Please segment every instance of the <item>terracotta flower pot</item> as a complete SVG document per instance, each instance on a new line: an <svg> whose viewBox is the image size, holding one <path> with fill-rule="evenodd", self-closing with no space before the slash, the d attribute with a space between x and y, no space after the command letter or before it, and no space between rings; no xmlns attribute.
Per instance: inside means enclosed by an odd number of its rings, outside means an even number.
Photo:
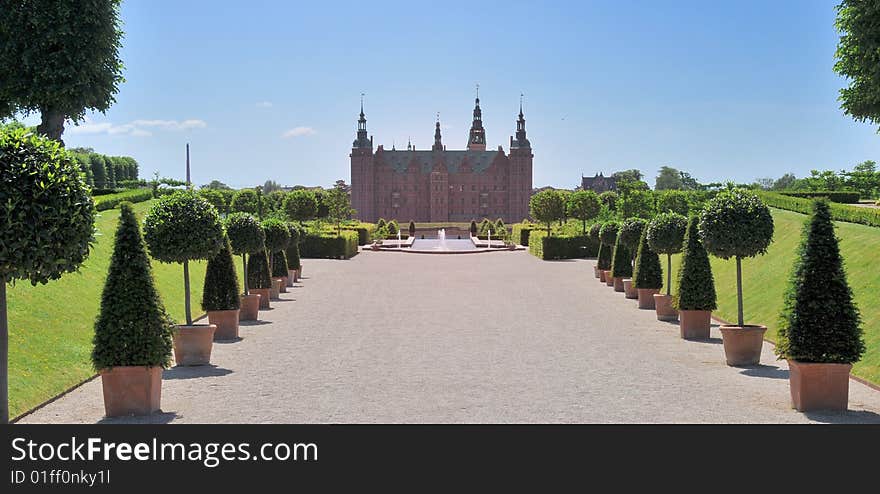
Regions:
<svg viewBox="0 0 880 494"><path fill-rule="evenodd" d="M179 325L174 332L173 339L174 354L177 365L186 366L191 366L206 365L210 363L210 359L213 342L213 336L218 326L212 324L206 325L195 325L191 326Z"/></svg>
<svg viewBox="0 0 880 494"><path fill-rule="evenodd" d="M287 275L286 277L281 277L280 278L282 282L280 286L279 291L281 293L287 293L288 279Z"/></svg>
<svg viewBox="0 0 880 494"><path fill-rule="evenodd" d="M603 270L596 268L598 272L598 276L597 276L601 284L606 282L605 277L605 270Z"/></svg>
<svg viewBox="0 0 880 494"><path fill-rule="evenodd" d="M638 291L635 287L631 278L624 278L623 282L625 298L630 299L638 299Z"/></svg>
<svg viewBox="0 0 880 494"><path fill-rule="evenodd" d="M293 287L295 282L296 282L296 270L288 270L287 285L289 287Z"/></svg>
<svg viewBox="0 0 880 494"><path fill-rule="evenodd" d="M607 286L613 287L614 283L614 280L611 274L611 270L606 270L605 273L605 282Z"/></svg>
<svg viewBox="0 0 880 494"><path fill-rule="evenodd" d="M830 410L842 411L848 409L848 387L851 364L827 363L810 363L789 359L790 377L789 376L792 406L799 411Z"/></svg>
<svg viewBox="0 0 880 494"><path fill-rule="evenodd" d="M218 327L214 333L214 340L230 340L239 338L239 325L240 309L229 310L209 311L207 313L209 323Z"/></svg>
<svg viewBox="0 0 880 494"><path fill-rule="evenodd" d="M711 319L711 311L689 310L680 310L680 334L682 339L691 339L704 340L709 339L710 335Z"/></svg>
<svg viewBox="0 0 880 494"><path fill-rule="evenodd" d="M149 415L160 410L162 375L163 367L155 366L119 366L108 369L100 370L106 417L114 417L136 415Z"/></svg>
<svg viewBox="0 0 880 494"><path fill-rule="evenodd" d="M597 278L601 278L600 270L599 269L597 265L595 265L593 266L594 272L594 276Z"/></svg>
<svg viewBox="0 0 880 494"><path fill-rule="evenodd" d="M272 278L272 285L270 289L270 300L279 300L280 298L281 286L283 282L283 278Z"/></svg>
<svg viewBox="0 0 880 494"><path fill-rule="evenodd" d="M299 281L301 277L300 270L298 269L296 270L295 271L294 282L298 282Z"/></svg>
<svg viewBox="0 0 880 494"><path fill-rule="evenodd" d="M302 263L299 268L297 270L297 277L300 278L302 277Z"/></svg>
<svg viewBox="0 0 880 494"><path fill-rule="evenodd" d="M657 293L653 295L657 319L663 321L676 321L678 318L678 313L672 304L672 296L664 294Z"/></svg>
<svg viewBox="0 0 880 494"><path fill-rule="evenodd" d="M643 309L654 310L655 308L654 294L659 293L659 289L649 289L637 288L638 295L638 308Z"/></svg>
<svg viewBox="0 0 880 494"><path fill-rule="evenodd" d="M260 305L261 296L256 293L250 293L249 295L240 295L240 305L239 320L241 321L258 320L258 312Z"/></svg>
<svg viewBox="0 0 880 494"><path fill-rule="evenodd" d="M625 291L623 283L623 278L621 277L613 277L613 283L614 291L617 292L623 292Z"/></svg>
<svg viewBox="0 0 880 494"><path fill-rule="evenodd" d="M763 336L766 330L766 326L754 325L737 326L733 325L721 325L720 328L727 365L732 366L748 366L757 365L760 361L761 352L763 343Z"/></svg>
<svg viewBox="0 0 880 494"><path fill-rule="evenodd" d="M249 291L254 294L260 295L259 304L259 310L266 310L270 309L270 289L266 288L256 289L258 288L251 288Z"/></svg>

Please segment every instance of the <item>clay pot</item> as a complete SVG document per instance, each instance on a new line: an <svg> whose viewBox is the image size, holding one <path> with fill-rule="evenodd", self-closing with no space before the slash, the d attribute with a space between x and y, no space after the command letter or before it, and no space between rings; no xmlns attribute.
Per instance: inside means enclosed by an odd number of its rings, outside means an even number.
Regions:
<svg viewBox="0 0 880 494"><path fill-rule="evenodd" d="M672 296L664 294L657 293L653 295L657 319L661 321L676 321L678 318L678 312L672 305Z"/></svg>
<svg viewBox="0 0 880 494"><path fill-rule="evenodd" d="M638 291L635 287L632 280L633 279L625 278L623 282L625 298L630 299L638 299Z"/></svg>
<svg viewBox="0 0 880 494"><path fill-rule="evenodd" d="M605 275L606 272L607 271L596 268L598 272L599 276L598 276L600 283L604 283L606 282Z"/></svg>
<svg viewBox="0 0 880 494"><path fill-rule="evenodd" d="M623 292L625 291L623 283L623 278L621 277L613 277L613 283L614 291L617 292Z"/></svg>
<svg viewBox="0 0 880 494"><path fill-rule="evenodd" d="M757 365L760 361L761 352L763 343L763 336L766 330L766 326L754 325L737 326L733 325L721 325L720 328L727 365L732 366L748 366Z"/></svg>
<svg viewBox="0 0 880 494"><path fill-rule="evenodd" d="M210 363L210 359L213 342L213 336L218 326L211 324L207 325L197 325L189 326L181 325L177 326L174 332L173 339L174 354L177 365L184 366L191 366L206 365Z"/></svg>
<svg viewBox="0 0 880 494"><path fill-rule="evenodd" d="M848 392L849 376L852 365L835 363L817 363L801 362L789 359L790 376L789 376L792 406L799 411L830 410L845 411L848 407Z"/></svg>
<svg viewBox="0 0 880 494"><path fill-rule="evenodd" d="M214 333L214 340L231 340L239 338L239 325L240 309L229 310L207 311L209 323L218 327Z"/></svg>
<svg viewBox="0 0 880 494"><path fill-rule="evenodd" d="M710 335L711 319L711 311L691 310L680 310L680 336L684 339L691 339L704 340L709 339Z"/></svg>
<svg viewBox="0 0 880 494"><path fill-rule="evenodd" d="M266 310L270 309L270 289L266 288L259 289L251 288L249 291L260 296L259 303L259 310Z"/></svg>
<svg viewBox="0 0 880 494"><path fill-rule="evenodd" d="M261 296L256 293L250 293L249 295L240 295L240 304L239 321L243 321L258 320L258 312L260 305Z"/></svg>
<svg viewBox="0 0 880 494"><path fill-rule="evenodd" d="M287 293L288 279L287 275L286 277L281 277L280 278L282 282L280 286L279 291L281 293Z"/></svg>
<svg viewBox="0 0 880 494"><path fill-rule="evenodd" d="M659 293L659 289L649 289L637 288L638 295L638 309L645 309L654 310L655 308L654 294Z"/></svg>
<svg viewBox="0 0 880 494"><path fill-rule="evenodd" d="M299 268L297 270L297 275L298 279L302 277L302 263Z"/></svg>
<svg viewBox="0 0 880 494"><path fill-rule="evenodd" d="M160 410L162 375L163 367L155 366L118 366L100 371L101 376L105 411L107 417L113 417L137 415L149 415Z"/></svg>
<svg viewBox="0 0 880 494"><path fill-rule="evenodd" d="M288 270L287 285L289 287L293 287L295 282L296 282L296 270Z"/></svg>
<svg viewBox="0 0 880 494"><path fill-rule="evenodd" d="M594 276L597 278L601 278L600 270L599 270L597 265L595 265L593 266L594 272Z"/></svg>
<svg viewBox="0 0 880 494"><path fill-rule="evenodd" d="M605 282L607 286L609 286L613 287L614 283L614 280L610 270L606 270L605 273Z"/></svg>
<svg viewBox="0 0 880 494"><path fill-rule="evenodd" d="M270 290L270 300L279 300L280 298L281 287L283 282L283 278L279 278L275 277L277 278L272 278L272 282Z"/></svg>

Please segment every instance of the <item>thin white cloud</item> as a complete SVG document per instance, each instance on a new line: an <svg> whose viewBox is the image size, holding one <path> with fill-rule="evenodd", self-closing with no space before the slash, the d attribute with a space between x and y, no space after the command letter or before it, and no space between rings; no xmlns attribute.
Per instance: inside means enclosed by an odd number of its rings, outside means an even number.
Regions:
<svg viewBox="0 0 880 494"><path fill-rule="evenodd" d="M315 135L317 133L312 127L299 126L292 129L286 131L282 134L282 138L289 138Z"/></svg>
<svg viewBox="0 0 880 494"><path fill-rule="evenodd" d="M126 135L141 137L153 135L150 129L173 131L180 131L207 127L207 123L199 119L189 119L181 121L173 120L149 120L143 119L135 120L129 123L117 125L110 122L94 122L87 118L83 122L69 128L68 132L72 134L93 134Z"/></svg>
<svg viewBox="0 0 880 494"><path fill-rule="evenodd" d="M263 101L256 103L255 107L262 108L269 108L273 107L273 103L268 101Z"/></svg>

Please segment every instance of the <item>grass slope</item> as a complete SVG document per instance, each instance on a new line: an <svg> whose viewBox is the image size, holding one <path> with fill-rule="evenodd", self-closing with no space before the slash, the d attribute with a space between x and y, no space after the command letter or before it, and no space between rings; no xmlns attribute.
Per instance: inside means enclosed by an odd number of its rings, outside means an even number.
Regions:
<svg viewBox="0 0 880 494"><path fill-rule="evenodd" d="M772 209L775 226L774 240L765 256L744 260L743 267L744 316L746 324L762 324L768 326L767 338L775 341L779 318L783 305L783 299L796 252L800 242L802 227L808 216L794 212ZM875 383L880 383L880 290L880 270L876 269L880 258L876 245L880 245L880 228L850 223L835 222L849 282L854 294L855 301L862 314L864 334L867 350L860 361L854 365L853 373ZM718 309L715 313L718 317L736 323L736 284L735 261L725 261L712 257L712 265L718 297ZM679 261L675 255L673 261L673 284Z"/></svg>
<svg viewBox="0 0 880 494"><path fill-rule="evenodd" d="M109 265L119 209L100 212L96 222L96 243L79 273L71 273L46 285L31 286L27 281L8 288L8 301L10 336L9 374L10 416L14 417L53 397L94 374L90 359L92 347L93 325L99 311L101 294ZM183 271L180 264L163 264L153 260L154 277L166 308L177 321L184 321ZM190 263L190 276L194 318L201 313L200 305L206 262ZM135 211L141 220L152 203L151 201L134 205ZM236 262L241 280L241 262Z"/></svg>

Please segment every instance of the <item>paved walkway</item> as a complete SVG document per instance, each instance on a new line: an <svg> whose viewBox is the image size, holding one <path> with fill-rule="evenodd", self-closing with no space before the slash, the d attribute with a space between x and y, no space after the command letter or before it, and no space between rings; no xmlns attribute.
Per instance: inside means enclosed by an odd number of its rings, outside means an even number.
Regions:
<svg viewBox="0 0 880 494"><path fill-rule="evenodd" d="M291 423L448 422L471 423L521 422L582 423L714 422L719 423L880 422L880 392L851 381L850 412L802 415L789 408L788 370L766 344L761 367L743 370L726 366L717 328L710 343L680 340L677 325L656 321L653 311L639 311L634 303L592 277L592 261L542 262L522 251L456 256L438 256L366 251L348 261L304 260L306 278L263 315L265 323L241 327L242 341L214 345L213 367L177 368L166 370L161 413L146 419L104 420L186 423ZM94 380L25 418L22 422L91 423L102 421L103 409L100 380Z"/></svg>

